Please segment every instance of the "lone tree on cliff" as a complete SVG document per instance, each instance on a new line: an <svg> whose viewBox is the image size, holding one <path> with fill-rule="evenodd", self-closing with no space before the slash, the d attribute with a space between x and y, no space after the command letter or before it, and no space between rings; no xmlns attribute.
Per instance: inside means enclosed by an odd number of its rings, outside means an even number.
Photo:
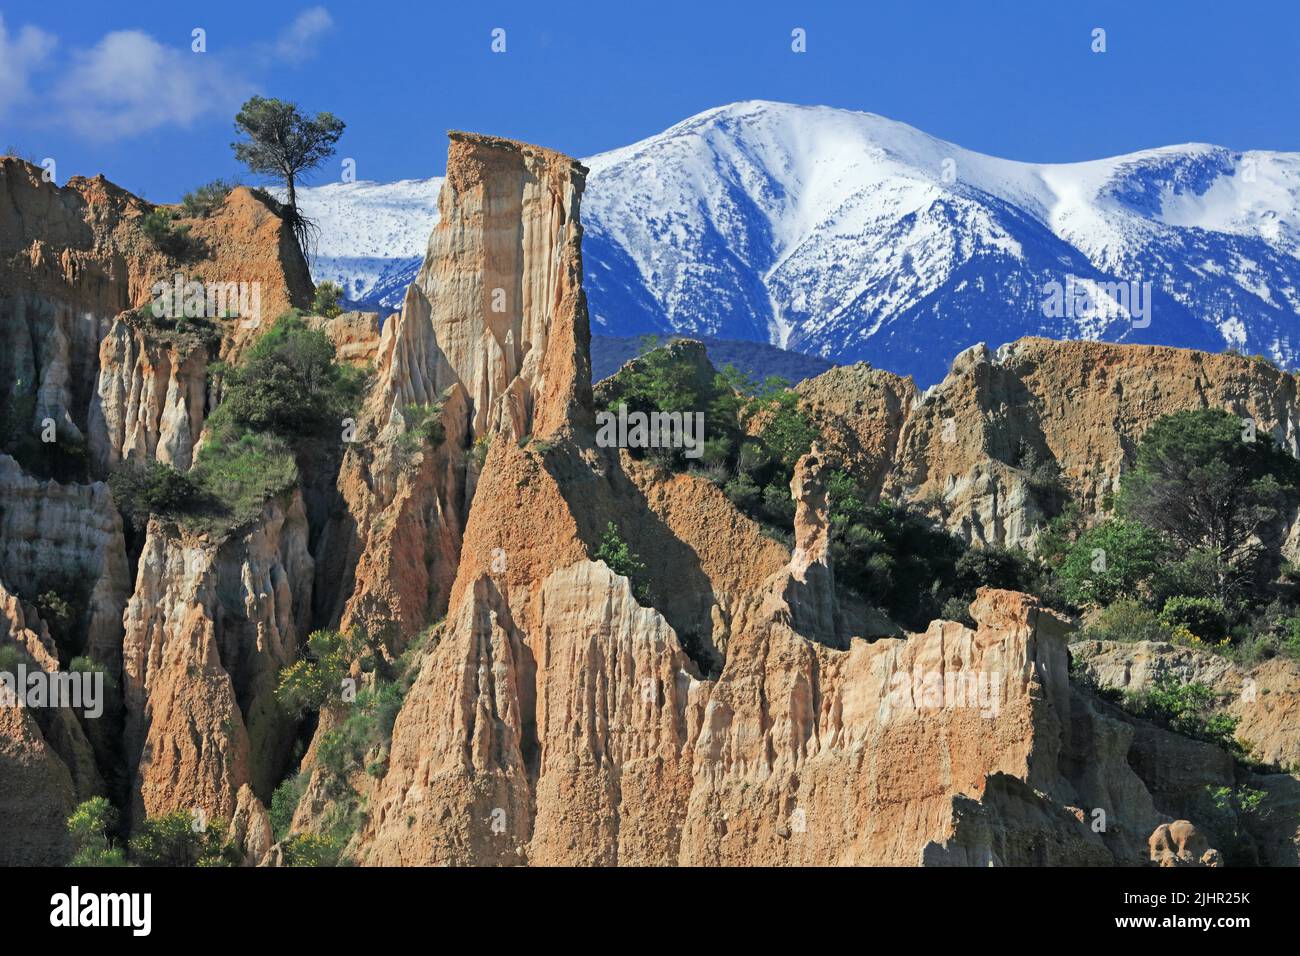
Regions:
<svg viewBox="0 0 1300 956"><path fill-rule="evenodd" d="M248 138L231 144L236 156L254 173L275 177L286 186L288 219L300 248L306 254L312 226L299 212L296 203L296 182L302 174L317 167L335 152L335 146L346 125L328 111L311 116L301 112L296 104L276 99L254 96L245 102L235 119L236 132Z"/></svg>

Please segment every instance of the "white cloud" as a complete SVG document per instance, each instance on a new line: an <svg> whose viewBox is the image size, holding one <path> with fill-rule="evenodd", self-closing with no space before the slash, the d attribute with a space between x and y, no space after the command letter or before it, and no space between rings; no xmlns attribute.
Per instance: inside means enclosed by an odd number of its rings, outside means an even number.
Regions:
<svg viewBox="0 0 1300 956"><path fill-rule="evenodd" d="M0 117L9 110L25 103L32 95L30 84L30 75L45 59L58 43L54 36L33 26L25 26L11 38L5 26L3 15L0 13Z"/></svg>
<svg viewBox="0 0 1300 956"><path fill-rule="evenodd" d="M191 52L190 45L168 46L141 30L125 30L108 33L90 48L72 50L57 76L51 72L48 89L33 88L31 76L47 59L57 40L54 36L30 25L10 38L0 17L0 116L12 104L38 97L45 108L25 111L23 119L32 124L45 123L66 127L91 140L115 140L165 127L187 128L210 114L232 116L244 98L258 89L257 77L279 65L301 63L315 54L321 36L333 26L333 19L325 8L315 5L302 11L270 42L206 53Z"/></svg>
<svg viewBox="0 0 1300 956"><path fill-rule="evenodd" d="M210 111L232 112L253 85L224 68L216 58L164 46L140 30L111 32L90 50L74 53L71 68L55 86L53 93L62 123L88 138L102 140L117 139L168 125L187 127Z"/></svg>
<svg viewBox="0 0 1300 956"><path fill-rule="evenodd" d="M315 55L317 41L333 27L333 19L325 8L317 6L306 9L300 13L288 27L279 34L273 48L275 56L291 62L301 62Z"/></svg>

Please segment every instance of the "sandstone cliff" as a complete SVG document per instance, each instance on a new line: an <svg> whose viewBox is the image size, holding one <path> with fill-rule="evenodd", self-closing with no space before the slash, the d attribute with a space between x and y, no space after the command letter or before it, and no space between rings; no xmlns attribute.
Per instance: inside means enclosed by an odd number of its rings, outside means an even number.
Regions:
<svg viewBox="0 0 1300 956"><path fill-rule="evenodd" d="M265 802L286 765L295 726L273 699L279 669L296 659L310 613L314 565L307 548L307 524L300 495L294 494L267 502L261 521L222 542L210 542L153 518L139 564L135 592L124 614L123 683L126 710L125 749L132 774L132 810L135 816L199 807L212 817L229 819L237 807L239 788L247 784Z"/></svg>
<svg viewBox="0 0 1300 956"><path fill-rule="evenodd" d="M865 475L878 475L882 495L925 505L952 530L974 544L1031 547L1051 511L1051 486L1057 478L1087 516L1106 511L1143 433L1158 419L1178 410L1216 407L1250 418L1294 455L1300 448L1296 378L1265 362L1228 354L1211 354L1176 348L1026 338L992 351L981 344L958 355L944 381L919 395L908 380L862 367L832 370L799 386L812 412Z"/></svg>

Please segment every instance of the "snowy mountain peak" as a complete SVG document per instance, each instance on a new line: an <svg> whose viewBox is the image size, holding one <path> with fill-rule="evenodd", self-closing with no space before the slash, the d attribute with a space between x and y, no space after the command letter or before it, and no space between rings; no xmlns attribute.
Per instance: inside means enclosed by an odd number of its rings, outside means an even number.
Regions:
<svg viewBox="0 0 1300 956"><path fill-rule="evenodd" d="M1300 341L1300 155L1186 143L1070 165L1026 163L976 153L874 113L746 100L707 110L647 139L584 159L591 171L584 201L584 254L593 332L625 336L653 330L766 341L840 361L862 359L933 382L954 354L979 340L996 344L1027 334L1148 341L1215 349L1230 345L1295 364ZM395 303L418 265L436 215L437 178L389 184L351 183L302 190L304 210L323 225L316 277L344 279L350 296ZM1136 320L1129 309L1067 308L1060 316L1044 305L1047 289L1075 280L1074 289L1151 288L1150 321Z"/></svg>

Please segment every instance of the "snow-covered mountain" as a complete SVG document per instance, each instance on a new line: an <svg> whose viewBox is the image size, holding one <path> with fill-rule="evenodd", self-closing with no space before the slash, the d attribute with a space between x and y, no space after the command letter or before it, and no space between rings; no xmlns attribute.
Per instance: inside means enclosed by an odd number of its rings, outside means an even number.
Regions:
<svg viewBox="0 0 1300 956"><path fill-rule="evenodd" d="M1236 151L1201 144L1167 147L1091 162L1053 165L1015 162L975 153L874 114L755 101L708 110L642 142L583 160L592 169L583 202L584 258L593 332L611 335L674 332L768 342L840 362L864 359L929 384L941 377L955 353L979 340L994 345L1025 335L1153 342L1216 350L1230 346L1292 365L1300 361L1300 154ZM351 297L396 305L418 265L436 215L436 180L341 184L301 190L303 210L323 227L316 277L342 279Z"/></svg>
<svg viewBox="0 0 1300 956"><path fill-rule="evenodd" d="M367 181L298 188L299 208L320 227L311 262L312 278L318 283L325 280L339 282L348 298L398 308L405 290L422 262L433 224L437 222L437 199L443 176L381 184ZM277 195L283 200L283 190L276 190Z"/></svg>

